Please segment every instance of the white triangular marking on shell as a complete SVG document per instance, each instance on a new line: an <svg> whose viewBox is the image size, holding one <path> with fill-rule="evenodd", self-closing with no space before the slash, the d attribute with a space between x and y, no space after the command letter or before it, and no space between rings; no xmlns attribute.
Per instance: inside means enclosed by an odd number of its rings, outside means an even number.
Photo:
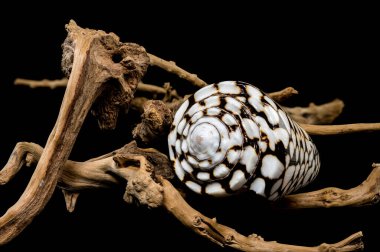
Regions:
<svg viewBox="0 0 380 252"><path fill-rule="evenodd" d="M186 124L187 121L184 117L180 122L177 127L177 130L178 134L182 134L183 132L183 130Z"/></svg>
<svg viewBox="0 0 380 252"><path fill-rule="evenodd" d="M193 123L193 124L198 120L204 116L202 115L204 115L202 111L200 111L196 113L191 117L191 123Z"/></svg>
<svg viewBox="0 0 380 252"><path fill-rule="evenodd" d="M177 111L174 117L173 124L174 125L178 125L180 121L183 117L185 112L187 109L189 105L189 101L187 99L186 101L182 103L182 104Z"/></svg>
<svg viewBox="0 0 380 252"><path fill-rule="evenodd" d="M313 160L313 153L314 152L310 151L308 159L309 159L309 163L311 163Z"/></svg>
<svg viewBox="0 0 380 252"><path fill-rule="evenodd" d="M259 138L260 136L259 129L256 123L253 122L253 120L245 118L243 118L242 121L242 125L245 132L250 139Z"/></svg>
<svg viewBox="0 0 380 252"><path fill-rule="evenodd" d="M285 160L285 167L288 167L290 162L290 156L288 155L286 155Z"/></svg>
<svg viewBox="0 0 380 252"><path fill-rule="evenodd" d="M300 162L303 163L304 159L304 154L305 154L302 148L300 148Z"/></svg>
<svg viewBox="0 0 380 252"><path fill-rule="evenodd" d="M284 124L286 129L287 129L288 133L292 132L291 131L290 125L287 117L285 113L280 109L279 108L278 112L281 119Z"/></svg>
<svg viewBox="0 0 380 252"><path fill-rule="evenodd" d="M203 170L207 170L211 168L210 165L209 161L207 160L199 162L199 167Z"/></svg>
<svg viewBox="0 0 380 252"><path fill-rule="evenodd" d="M230 126L233 125L237 125L237 123L235 119L232 115L228 114L224 114L222 118L221 119L224 123Z"/></svg>
<svg viewBox="0 0 380 252"><path fill-rule="evenodd" d="M222 110L216 107L212 107L212 108L207 109L207 115L211 116L215 116L220 114L221 111Z"/></svg>
<svg viewBox="0 0 380 252"><path fill-rule="evenodd" d="M205 106L205 107L209 108L214 107L216 107L220 105L220 100L219 96L212 96L204 100Z"/></svg>
<svg viewBox="0 0 380 252"><path fill-rule="evenodd" d="M257 88L250 86L246 86L246 90L249 96L248 102L249 102L254 109L258 112L264 111L263 110L263 104L261 100L262 95L263 95Z"/></svg>
<svg viewBox="0 0 380 252"><path fill-rule="evenodd" d="M182 134L184 134L182 135L186 137L188 134L190 126L190 124L187 124Z"/></svg>
<svg viewBox="0 0 380 252"><path fill-rule="evenodd" d="M256 118L257 123L261 126L260 127L261 131L266 134L267 138L268 138L268 142L269 146L272 151L275 151L275 145L277 141L277 139L273 131L269 126L266 121L262 117L258 116Z"/></svg>
<svg viewBox="0 0 380 252"><path fill-rule="evenodd" d="M294 145L293 141L290 141L289 145L289 149L290 157L293 158L294 150Z"/></svg>
<svg viewBox="0 0 380 252"><path fill-rule="evenodd" d="M188 151L188 146L186 141L182 141L181 144L181 148L184 153L187 153Z"/></svg>
<svg viewBox="0 0 380 252"><path fill-rule="evenodd" d="M247 92L249 96L254 98L260 100L263 94L262 92L255 87L248 85L245 87Z"/></svg>
<svg viewBox="0 0 380 252"><path fill-rule="evenodd" d="M299 163L295 166L295 173L294 177L298 176L300 173L300 169L301 167Z"/></svg>
<svg viewBox="0 0 380 252"><path fill-rule="evenodd" d="M264 100L270 104L274 109L277 109L277 107L275 103L272 99L267 96L264 96Z"/></svg>
<svg viewBox="0 0 380 252"><path fill-rule="evenodd" d="M297 141L296 136L294 130L291 131L292 140L295 146L296 144L297 146Z"/></svg>
<svg viewBox="0 0 380 252"><path fill-rule="evenodd" d="M262 178L256 178L253 182L250 187L250 190L254 191L256 194L261 195L265 197L265 180Z"/></svg>
<svg viewBox="0 0 380 252"><path fill-rule="evenodd" d="M175 158L174 153L172 148L173 147L169 145L169 155L171 161L172 159L172 162Z"/></svg>
<svg viewBox="0 0 380 252"><path fill-rule="evenodd" d="M243 136L238 128L236 131L233 131L229 132L230 143L230 147L235 146L239 146L243 145L243 140L244 142Z"/></svg>
<svg viewBox="0 0 380 252"><path fill-rule="evenodd" d="M299 127L300 131L300 134L303 136L301 137L308 139L306 140L310 140L310 137L309 136L303 128Z"/></svg>
<svg viewBox="0 0 380 252"><path fill-rule="evenodd" d="M239 94L241 93L241 89L240 88L236 83L235 81L222 81L224 82L220 82L217 84L219 89L219 92L225 94Z"/></svg>
<svg viewBox="0 0 380 252"><path fill-rule="evenodd" d="M199 167L197 166L199 166L199 162L194 158L191 156L187 156L187 159L189 163L193 166Z"/></svg>
<svg viewBox="0 0 380 252"><path fill-rule="evenodd" d="M184 160L181 161L181 166L185 172L186 171L188 173L192 173L193 171L193 169L188 162L184 159Z"/></svg>
<svg viewBox="0 0 380 252"><path fill-rule="evenodd" d="M213 173L213 175L217 178L222 178L229 174L230 170L228 168L225 164L219 164L218 166L214 168Z"/></svg>
<svg viewBox="0 0 380 252"><path fill-rule="evenodd" d="M306 141L307 148L308 152L311 152L313 149L313 143L310 141Z"/></svg>
<svg viewBox="0 0 380 252"><path fill-rule="evenodd" d="M195 192L200 194L201 192L201 186L198 184L192 181L186 181L186 183L185 183L188 187L189 188Z"/></svg>
<svg viewBox="0 0 380 252"><path fill-rule="evenodd" d="M178 154L182 154L181 145L180 141L181 140L177 139L175 145L175 149L177 153Z"/></svg>
<svg viewBox="0 0 380 252"><path fill-rule="evenodd" d="M312 175L313 173L313 169L310 169L310 167L306 174L305 179L304 177L303 184L305 185Z"/></svg>
<svg viewBox="0 0 380 252"><path fill-rule="evenodd" d="M203 107L198 103L194 103L196 104L193 104L187 112L187 114L191 117L196 113L199 111L202 111L203 109Z"/></svg>
<svg viewBox="0 0 380 252"><path fill-rule="evenodd" d="M258 112L262 112L264 108L262 103L261 100L254 97L250 97L248 100L249 104Z"/></svg>
<svg viewBox="0 0 380 252"><path fill-rule="evenodd" d="M296 134L296 138L297 146L300 146L302 144L300 142L301 138L299 134L298 135L298 131Z"/></svg>
<svg viewBox="0 0 380 252"><path fill-rule="evenodd" d="M270 193L271 195L277 191L280 187L282 182L282 179L280 179L276 181L272 187Z"/></svg>
<svg viewBox="0 0 380 252"><path fill-rule="evenodd" d="M181 181L183 181L185 174L183 168L182 168L178 159L176 159L174 164L174 168L176 169L174 169L177 176Z"/></svg>
<svg viewBox="0 0 380 252"><path fill-rule="evenodd" d="M239 96L235 98L238 99L240 102L245 103L246 103L246 99L247 100L245 97Z"/></svg>
<svg viewBox="0 0 380 252"><path fill-rule="evenodd" d="M306 151L305 154L305 163L307 163L308 165L309 161L309 155Z"/></svg>
<svg viewBox="0 0 380 252"><path fill-rule="evenodd" d="M241 151L240 153L240 151L230 150L227 153L227 159L229 163L234 164L237 162L240 156Z"/></svg>
<svg viewBox="0 0 380 252"><path fill-rule="evenodd" d="M274 201L275 200L279 197L278 192L275 193L268 198L268 200Z"/></svg>
<svg viewBox="0 0 380 252"><path fill-rule="evenodd" d="M300 149L298 145L296 148L296 159L298 163L300 159Z"/></svg>
<svg viewBox="0 0 380 252"><path fill-rule="evenodd" d="M301 167L301 172L302 176L304 176L306 172L305 169L306 166L304 165L306 164L302 164Z"/></svg>
<svg viewBox="0 0 380 252"><path fill-rule="evenodd" d="M240 162L241 164L246 165L246 169L249 174L253 174L256 168L258 160L258 156L255 150L252 146L246 146L244 150L241 157Z"/></svg>
<svg viewBox="0 0 380 252"><path fill-rule="evenodd" d="M281 128L278 128L274 130L274 132L276 136L276 138L282 142L286 150L288 148L289 140L289 135L287 131L285 129Z"/></svg>
<svg viewBox="0 0 380 252"><path fill-rule="evenodd" d="M208 97L217 93L217 90L214 85L209 85L202 88L195 93L194 94L194 98L195 102L198 102Z"/></svg>
<svg viewBox="0 0 380 252"><path fill-rule="evenodd" d="M217 152L217 154L216 152L214 156L213 154L212 160L212 164L217 164L223 161L224 157L224 153L220 152Z"/></svg>
<svg viewBox="0 0 380 252"><path fill-rule="evenodd" d="M264 107L264 112L267 118L269 123L273 126L279 123L279 117L277 113L273 108L274 107L272 107L268 105L267 105L265 106Z"/></svg>
<svg viewBox="0 0 380 252"><path fill-rule="evenodd" d="M267 155L265 155L262 161L261 172L263 176L271 179L275 179L279 178L283 171L284 171L284 167L283 163L280 162L276 156L269 154Z"/></svg>
<svg viewBox="0 0 380 252"><path fill-rule="evenodd" d="M284 189L288 184L291 180L293 176L295 170L295 166L293 165L287 168L283 179L283 183L281 188Z"/></svg>
<svg viewBox="0 0 380 252"><path fill-rule="evenodd" d="M176 141L177 134L176 130L172 130L169 134L168 137L168 141L169 145L170 145L174 146Z"/></svg>
<svg viewBox="0 0 380 252"><path fill-rule="evenodd" d="M224 189L222 187L220 183L215 182L206 186L205 190L206 194L214 196L224 196L226 193Z"/></svg>
<svg viewBox="0 0 380 252"><path fill-rule="evenodd" d="M200 172L197 174L197 178L202 181L206 181L210 180L210 174L206 172Z"/></svg>
<svg viewBox="0 0 380 252"><path fill-rule="evenodd" d="M225 98L226 102L225 109L231 112L236 115L239 115L241 113L242 103L231 97L227 97Z"/></svg>
<svg viewBox="0 0 380 252"><path fill-rule="evenodd" d="M245 178L244 173L240 170L236 170L233 174L231 179L229 183L231 190L233 190L235 191L239 189L245 184L247 180Z"/></svg>
<svg viewBox="0 0 380 252"><path fill-rule="evenodd" d="M265 142L259 142L258 144L261 152L266 152L267 147L267 143Z"/></svg>

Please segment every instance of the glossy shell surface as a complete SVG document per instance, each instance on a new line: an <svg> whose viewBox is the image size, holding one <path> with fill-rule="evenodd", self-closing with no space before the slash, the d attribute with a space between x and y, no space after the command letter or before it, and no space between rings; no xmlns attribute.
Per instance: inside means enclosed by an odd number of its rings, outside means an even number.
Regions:
<svg viewBox="0 0 380 252"><path fill-rule="evenodd" d="M177 176L186 186L196 193L214 196L225 196L250 190L271 200L275 200L296 190L312 182L318 173L320 165L318 152L307 133L283 111L279 105L256 87L247 83L236 81L225 81L203 87L185 101L176 112L171 131L168 138L170 158Z"/></svg>

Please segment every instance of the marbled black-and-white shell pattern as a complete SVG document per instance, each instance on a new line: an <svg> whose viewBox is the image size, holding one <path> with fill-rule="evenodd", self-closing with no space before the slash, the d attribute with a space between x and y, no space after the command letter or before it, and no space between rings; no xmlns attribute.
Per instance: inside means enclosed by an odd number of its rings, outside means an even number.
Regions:
<svg viewBox="0 0 380 252"><path fill-rule="evenodd" d="M168 138L170 158L177 176L189 188L196 193L217 196L225 196L244 191L250 190L271 200L275 200L300 188L314 180L319 170L320 164L318 152L307 133L283 111L279 105L257 88L247 83L234 81L226 81L215 84L209 85L199 90L182 104L175 115L171 131Z"/></svg>

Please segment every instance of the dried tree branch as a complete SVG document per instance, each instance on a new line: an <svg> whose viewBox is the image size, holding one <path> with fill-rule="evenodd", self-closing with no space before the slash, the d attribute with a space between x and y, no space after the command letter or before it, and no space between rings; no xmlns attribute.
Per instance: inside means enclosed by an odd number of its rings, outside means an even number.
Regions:
<svg viewBox="0 0 380 252"><path fill-rule="evenodd" d="M323 244L313 247L298 246L265 241L262 237L254 234L247 237L224 225L217 223L216 219L210 219L194 209L186 202L174 186L167 180L163 178L159 178L160 184L151 179L151 175L148 171L150 170L150 165L146 158L142 156L140 158L140 168L126 167L128 168L117 168L111 167L110 171L126 179L129 186L131 181L138 186L139 190L133 192L133 197L137 198L141 203L141 198L149 207L155 207L160 204L184 225L192 230L196 233L221 246L228 246L242 251L263 252L300 251L304 252L311 251L319 252L324 251L355 251L362 250L364 246L361 240L362 236L362 232L357 232L344 240L334 244ZM130 190L127 185L127 195L131 195ZM163 193L163 198L157 195Z"/></svg>
<svg viewBox="0 0 380 252"><path fill-rule="evenodd" d="M148 54L150 61L150 65L156 66L165 70L171 73L175 74L181 78L186 80L198 87L202 87L207 85L207 83L201 79L195 74L190 73L187 71L177 66L175 62L171 61L167 61L156 56L152 54ZM26 79L20 79L22 78L14 80L16 85L27 85L32 88L37 87L41 87L41 86L53 88L60 86L65 86L67 79L65 83L65 79L57 80L46 80L46 79L39 81L30 80Z"/></svg>
<svg viewBox="0 0 380 252"><path fill-rule="evenodd" d="M147 83L140 82L138 85L137 90L140 91L153 93L157 94L161 94L165 95L167 92L168 91L163 88L155 85L149 84L145 84Z"/></svg>
<svg viewBox="0 0 380 252"><path fill-rule="evenodd" d="M173 73L177 75L181 78L186 80L198 87L203 87L207 85L207 83L201 79L195 74L190 73L183 69L177 66L175 62L171 61L167 61L156 56L152 54L148 54L150 58L150 63L151 65L159 67L171 73Z"/></svg>
<svg viewBox="0 0 380 252"><path fill-rule="evenodd" d="M142 117L142 122L137 125L134 129L132 133L134 139L138 139L145 143L151 142L157 139L161 136L168 135L170 127L173 120L173 116L170 110L164 102L156 100L148 100L144 105L144 112L141 117Z"/></svg>
<svg viewBox="0 0 380 252"><path fill-rule="evenodd" d="M31 88L39 88L37 87L54 89L58 87L66 87L68 82L67 78L58 79L54 80L44 79L40 80L36 80L21 78L17 78L14 80L14 84L17 85L27 86ZM137 85L137 90L140 91L158 94L163 94L164 96L167 92L168 91L166 89L155 85L143 83L144 82L139 82L138 87Z"/></svg>
<svg viewBox="0 0 380 252"><path fill-rule="evenodd" d="M244 236L232 229L219 223L214 219L210 219L194 209L186 202L177 190L166 178L172 177L171 166L166 156L153 149L139 149L134 142L106 155L83 162L66 161L59 181L59 185L69 193L65 195L66 205L69 211L73 211L79 192L85 189L94 188L100 188L120 184L110 172L127 180L126 194L124 198L128 204L137 199L142 204L152 207L162 206L183 224L201 236L221 246L228 246L242 251L263 252L272 252L303 251L307 252L336 251L357 251L363 249L362 233L358 232L335 244L323 244L313 247L307 247L283 244L271 241L266 241L257 235ZM42 152L42 147L32 143L18 143L13 152L16 157L12 158L6 166L9 173L15 174L28 156L29 163L37 163ZM135 166L136 161L140 162L140 167Z"/></svg>
<svg viewBox="0 0 380 252"><path fill-rule="evenodd" d="M279 103L283 102L283 101L288 99L293 96L298 94L298 91L292 87L288 87L284 89L276 92L269 93L268 96L272 98L274 100Z"/></svg>
<svg viewBox="0 0 380 252"><path fill-rule="evenodd" d="M22 78L16 78L14 81L14 85L20 85L27 86L31 88L36 88L40 87L54 89L58 87L66 87L69 79L65 78L53 80L46 79L38 80L34 80Z"/></svg>
<svg viewBox="0 0 380 252"><path fill-rule="evenodd" d="M339 207L352 206L357 207L376 204L380 201L380 164L373 164L373 170L365 181L358 186L347 190L332 187L310 192L291 195L286 196L280 203L282 205L288 208L324 208Z"/></svg>
<svg viewBox="0 0 380 252"><path fill-rule="evenodd" d="M362 232L357 232L344 240L334 244L328 244L324 243L318 246L312 247L298 246L278 243L271 241L270 242L266 241L261 237L255 234L249 236L245 236L228 227L216 222L216 219L210 219L194 209L184 200L178 191L174 188L170 182L166 180L162 180L163 189L164 195L163 206L184 225L200 235L221 246L228 246L242 251L263 252L270 252L291 251L295 252L299 251L306 252L313 251L317 252L342 251L355 251L362 250L364 246L361 240L362 236Z"/></svg>
<svg viewBox="0 0 380 252"><path fill-rule="evenodd" d="M374 131L379 129L378 124L351 124L346 126L342 125L323 126L307 125L310 124L326 124L330 123L341 114L344 104L342 100L336 99L331 102L319 105L315 105L314 103L310 103L309 107L296 107L292 108L282 106L290 115L293 119L302 124L301 126L310 134L315 135L326 135L343 134L366 131ZM14 82L15 85L25 85L32 88L39 87L48 87L52 89L59 87L63 87L67 85L67 79L50 80L46 79L40 80L34 80L18 78ZM267 94L277 102L281 102L299 93L292 87L288 87L282 90L270 93ZM167 89L153 85L140 82L136 90L160 94L167 94ZM142 97L137 97L132 102L131 106L142 112L144 111L144 105L149 99ZM175 111L183 101L179 95L175 95L176 99L172 105L171 102L166 105L173 111Z"/></svg>
<svg viewBox="0 0 380 252"><path fill-rule="evenodd" d="M10 157L6 165L0 171L0 185L4 185L8 183L19 171L24 165L29 166L33 164L35 160L39 160L43 150L43 148L38 145L33 143L20 142L16 144L16 145L10 156Z"/></svg>
<svg viewBox="0 0 380 252"><path fill-rule="evenodd" d="M286 112L296 121L300 123L309 124L329 124L333 122L343 111L344 105L343 101L339 99L336 99L332 101L324 104L318 105L313 104L315 103L310 103L308 107L283 107Z"/></svg>
<svg viewBox="0 0 380 252"><path fill-rule="evenodd" d="M112 33L108 34L102 31L81 28L72 20L66 27L68 34L63 46L63 52L62 67L64 72L70 76L57 121L47 141L46 146L42 153L34 173L24 192L19 199L0 219L0 245L8 243L22 231L44 207L50 198L62 172L62 168L67 160L83 122L94 101L98 98L97 110L101 112L99 119L99 126L113 128L116 124L118 111L122 105L127 106L132 99L137 85L148 67L149 59L144 48L134 44L121 43L116 35ZM115 55L121 58L121 62L114 62ZM6 179L13 177L8 175Z"/></svg>
<svg viewBox="0 0 380 252"><path fill-rule="evenodd" d="M380 129L380 123L359 123L355 124L351 124L333 125L318 125L304 124L300 124L301 127L307 132L311 135L334 135L347 134L363 132L370 132L379 131Z"/></svg>

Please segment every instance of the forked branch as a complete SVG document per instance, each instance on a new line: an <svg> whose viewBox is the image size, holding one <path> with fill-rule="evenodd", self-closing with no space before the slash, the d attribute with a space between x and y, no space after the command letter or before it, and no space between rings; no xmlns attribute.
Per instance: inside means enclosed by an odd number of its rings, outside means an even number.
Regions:
<svg viewBox="0 0 380 252"><path fill-rule="evenodd" d="M66 27L68 34L63 46L63 52L62 67L65 73L70 76L65 94L57 120L39 160L35 171L26 189L19 199L0 219L0 245L7 243L20 233L44 207L50 198L56 186L58 180L62 172L62 168L66 162L85 118L93 103L97 100L95 112L98 117L99 125L103 128L115 128L118 111L123 106L128 106L133 97L137 85L148 67L149 59L144 49L136 44L121 43L116 35L112 33L108 34L102 31L83 29L71 21ZM5 169L3 183L11 178L12 174ZM121 62L113 62L117 58L121 58Z"/></svg>
<svg viewBox="0 0 380 252"><path fill-rule="evenodd" d="M331 187L311 192L289 195L284 198L280 204L288 208L321 208L342 207L349 206L358 207L368 205L372 205L378 203L380 199L380 164L373 164L373 170L365 181L358 186L347 190L338 188Z"/></svg>
<svg viewBox="0 0 380 252"><path fill-rule="evenodd" d="M221 246L228 246L242 251L263 252L286 252L290 251L299 252L359 251L363 248L362 233L358 232L337 243L331 244L324 243L318 246L310 247L283 244L271 241L266 241L258 235L245 236L230 228L219 223L214 219L210 219L190 206L183 198L176 188L167 179L173 176L169 162L166 156L153 149L142 149L137 147L135 143L131 143L109 154L83 162L67 161L64 166L62 175L59 179L59 184L69 195L75 195L76 197L65 197L68 210L73 211L75 206L77 195L84 189L97 188L120 185L113 175L124 178L127 183L124 199L128 204L136 200L150 207L162 206L183 224L199 235ZM29 164L37 163L43 148L33 143L18 143L13 151L15 158L11 159L6 166L7 174L15 174L27 157ZM140 162L140 166L136 166L136 161Z"/></svg>

